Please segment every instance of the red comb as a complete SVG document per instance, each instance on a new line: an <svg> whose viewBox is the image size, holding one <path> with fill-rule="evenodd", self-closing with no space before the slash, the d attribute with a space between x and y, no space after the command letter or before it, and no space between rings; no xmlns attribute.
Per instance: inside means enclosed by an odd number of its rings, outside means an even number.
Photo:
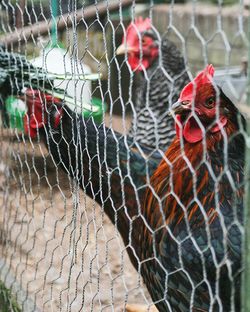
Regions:
<svg viewBox="0 0 250 312"><path fill-rule="evenodd" d="M213 65L209 64L211 65L207 65L205 69L196 76L193 81L192 81L184 87L180 95L179 100L179 101L183 102L184 101L192 101L194 97L196 88L199 88L201 85L210 83L211 84L212 83L212 79L214 75L214 69Z"/></svg>
<svg viewBox="0 0 250 312"><path fill-rule="evenodd" d="M141 16L137 18L136 18L134 22L131 22L127 29L127 37L131 32L134 33L138 32L140 33L144 31L149 30L152 26L152 24L150 18L145 18L144 20Z"/></svg>
<svg viewBox="0 0 250 312"><path fill-rule="evenodd" d="M39 90L27 89L25 93L26 95L26 102L28 110L24 117L24 129L27 134L32 138L36 137L39 128L44 127L47 122L47 115L46 106L47 108L51 105L56 104L60 104L61 100L52 96L52 95L44 93ZM54 116L54 127L57 128L60 122L62 114L62 109L60 106Z"/></svg>
<svg viewBox="0 0 250 312"><path fill-rule="evenodd" d="M143 31L151 28L152 26L151 19L149 18L145 18L144 20L141 16L137 18L136 17L134 24L137 28L139 31Z"/></svg>

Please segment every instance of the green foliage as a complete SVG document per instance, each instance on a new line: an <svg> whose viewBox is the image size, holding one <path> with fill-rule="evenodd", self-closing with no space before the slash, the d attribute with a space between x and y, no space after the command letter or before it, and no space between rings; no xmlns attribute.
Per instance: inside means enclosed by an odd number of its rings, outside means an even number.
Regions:
<svg viewBox="0 0 250 312"><path fill-rule="evenodd" d="M16 301L12 298L10 290L5 287L4 283L0 281L0 312L21 312L21 310Z"/></svg>

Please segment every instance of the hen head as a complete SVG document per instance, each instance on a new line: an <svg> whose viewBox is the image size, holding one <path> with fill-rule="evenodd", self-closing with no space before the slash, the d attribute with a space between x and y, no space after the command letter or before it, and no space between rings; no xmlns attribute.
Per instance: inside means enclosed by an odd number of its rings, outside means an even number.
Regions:
<svg viewBox="0 0 250 312"><path fill-rule="evenodd" d="M158 56L159 52L159 48L157 40L157 37L152 28L152 24L150 18L143 19L141 16L127 27L126 33L123 37L122 44L118 48L116 54L118 55L128 53L128 62L132 70L137 71L142 71L143 69L147 69Z"/></svg>
<svg viewBox="0 0 250 312"><path fill-rule="evenodd" d="M61 117L63 112L62 107L62 100L54 97L52 95L44 93L39 90L27 89L25 93L24 99L26 103L28 109L26 114L24 117L24 127L25 133L29 135L31 138L35 138L38 134L39 129L43 129L49 122L52 128L57 128L60 122Z"/></svg>
<svg viewBox="0 0 250 312"><path fill-rule="evenodd" d="M178 101L171 107L175 114L176 126L176 133L179 138L182 136L188 143L195 143L201 141L207 134L214 134L222 131L229 121L237 123L238 110L231 101L222 91L219 87L217 87L213 81L214 69L212 65L208 65L204 70L195 77L195 79L185 86L181 93Z"/></svg>

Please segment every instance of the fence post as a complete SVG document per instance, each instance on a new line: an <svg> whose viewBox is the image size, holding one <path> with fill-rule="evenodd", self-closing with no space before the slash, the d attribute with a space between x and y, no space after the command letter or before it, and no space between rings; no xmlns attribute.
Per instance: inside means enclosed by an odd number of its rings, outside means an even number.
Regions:
<svg viewBox="0 0 250 312"><path fill-rule="evenodd" d="M250 142L249 138L250 132L250 121L248 117L247 124L247 135L248 133L246 148L246 154L245 161L246 159L245 170L245 192L246 192L245 196L244 219L244 236L243 255L242 259L244 268L244 272L242 275L242 284L241 295L242 299L241 312L246 312L250 311L250 298L249 294L250 288L250 185L249 181L250 173ZM250 108L250 50L248 47L248 65L247 96L247 104ZM248 38L250 43L250 15L248 18Z"/></svg>

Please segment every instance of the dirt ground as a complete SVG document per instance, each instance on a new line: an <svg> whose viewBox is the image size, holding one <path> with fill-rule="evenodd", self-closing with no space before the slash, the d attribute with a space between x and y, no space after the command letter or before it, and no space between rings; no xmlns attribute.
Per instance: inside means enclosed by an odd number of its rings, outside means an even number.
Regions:
<svg viewBox="0 0 250 312"><path fill-rule="evenodd" d="M1 209L0 222L0 257L4 264L0 265L0 278L5 281L16 295L25 312L32 311L122 311L126 303L146 303L150 302L149 296L138 274L131 265L119 234L98 205L87 197L78 187L60 168L56 168L46 149L43 144L34 144L21 137L17 137L13 131L2 129L0 139L0 205ZM112 127L122 132L123 127L120 118L113 118Z"/></svg>

